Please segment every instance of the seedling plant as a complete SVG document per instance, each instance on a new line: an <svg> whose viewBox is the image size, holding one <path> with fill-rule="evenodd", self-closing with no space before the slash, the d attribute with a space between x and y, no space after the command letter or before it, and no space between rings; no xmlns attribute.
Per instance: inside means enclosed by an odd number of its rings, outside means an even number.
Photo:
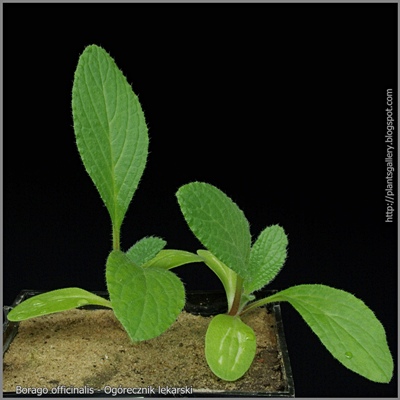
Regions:
<svg viewBox="0 0 400 400"><path fill-rule="evenodd" d="M87 172L94 183L110 215L112 230L112 248L106 263L106 280L110 301L80 288L63 288L41 294L26 300L9 312L8 317L9 321L19 321L30 318L62 311L86 305L98 305L111 308L133 341L140 341L150 339L161 334L174 322L184 306L185 300L184 286L181 281L170 269L187 263L202 261L197 255L185 251L175 250L164 250L166 243L163 239L151 236L141 239L125 252L121 250L121 226L130 203L144 171L147 159L149 138L144 115L138 99L125 77L105 50L95 45L86 48L80 57L75 73L72 94L72 106L75 136L78 150Z"/></svg>
<svg viewBox="0 0 400 400"><path fill-rule="evenodd" d="M265 228L253 244L248 221L244 214L232 200L216 187L202 182L193 182L181 187L177 193L178 203L189 227L206 249L198 250L198 254L209 267L220 279L226 292L228 312L214 317L209 325L205 339L205 353L209 367L220 378L229 381L236 381L248 370L256 354L256 339L254 331L240 319L242 315L257 307L273 302L287 301L296 309L332 355L346 367L370 380L377 382L390 382L393 372L393 361L387 344L385 330L372 311L359 299L347 292L324 285L306 284L291 287L259 300L255 300L254 292L258 291L272 281L281 269L286 259L288 239L282 227L275 225Z"/></svg>
<svg viewBox="0 0 400 400"><path fill-rule="evenodd" d="M10 311L7 317L11 321L17 321L88 305L98 305L111 308L133 341L147 340L162 334L174 322L185 305L184 285L171 269L189 263L203 262L219 277L226 292L228 311L212 318L205 339L205 355L209 366L215 375L224 380L235 381L244 375L254 360L256 349L256 338L253 330L241 320L241 316L253 309L274 302L287 301L296 309L333 356L349 369L375 382L389 382L393 373L393 362L386 340L384 328L369 308L352 294L323 285L299 285L283 290L265 298L256 300L254 294L273 280L285 263L288 240L282 227L275 225L265 228L253 243L248 221L237 205L219 189L207 183L193 182L183 186L177 191L177 198L184 217L190 228L205 248L194 254L186 251L164 249L166 242L160 238L151 236L141 239L126 251L121 251L121 225L146 166L149 139L144 114L138 99L112 58L100 47L93 45L86 48L80 57L75 74L72 95L73 118L77 147L83 163L110 215L112 232L112 247L106 262L106 282L110 301L80 288L63 288L38 295L26 300Z"/></svg>

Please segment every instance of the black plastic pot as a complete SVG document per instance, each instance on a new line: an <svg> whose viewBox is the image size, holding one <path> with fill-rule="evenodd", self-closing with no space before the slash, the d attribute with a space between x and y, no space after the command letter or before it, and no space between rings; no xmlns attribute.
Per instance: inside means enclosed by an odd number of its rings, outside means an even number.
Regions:
<svg viewBox="0 0 400 400"><path fill-rule="evenodd" d="M279 303L271 303L266 306L270 312L274 315L276 322L276 326L278 350L281 355L282 363L281 372L284 378L285 384L281 391L269 392L258 392L236 391L223 392L219 391L215 392L196 392L195 390L190 394L185 394L184 397L294 397L294 384L288 351L286 344L280 307ZM220 291L188 291L186 295L186 300L185 311L195 315L210 316L225 312L227 308L225 293ZM153 397L163 397L162 393L143 395L112 395L100 390L94 390L93 393L80 395L76 394L70 396L66 394L48 393L42 394L41 397ZM3 356L8 349L18 332L18 327L19 323L8 321L5 317L5 321L3 325ZM43 291L27 290L22 290L10 307L4 306L4 312L6 317L8 310L14 307L26 299L41 293ZM3 392L3 397L38 397L31 394L29 395L18 394L14 392ZM260 291L257 297L263 297L274 292L270 291ZM96 294L107 298L108 292L92 292ZM84 306L83 309L97 309L102 307L92 306ZM165 397L171 397L169 394Z"/></svg>

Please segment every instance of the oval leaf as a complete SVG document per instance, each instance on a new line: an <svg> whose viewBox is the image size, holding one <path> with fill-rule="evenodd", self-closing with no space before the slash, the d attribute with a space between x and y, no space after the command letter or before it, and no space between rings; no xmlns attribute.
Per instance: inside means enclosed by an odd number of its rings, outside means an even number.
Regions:
<svg viewBox="0 0 400 400"><path fill-rule="evenodd" d="M119 233L122 221L144 170L147 158L148 148L148 136L144 115L137 97L133 92L126 79L106 51L92 44L85 49L79 60L75 75L72 94L72 109L77 146L86 170L95 184L110 214L114 229Z"/></svg>
<svg viewBox="0 0 400 400"><path fill-rule="evenodd" d="M247 276L245 277L244 286L246 293L251 293L262 288L274 279L281 269L285 261L287 253L286 250L288 240L283 228L277 225L273 225L264 229L261 233L251 248L249 267Z"/></svg>
<svg viewBox="0 0 400 400"><path fill-rule="evenodd" d="M386 383L391 380L393 372L393 360L387 343L385 331L382 325L371 310L359 299L347 292L323 285L298 285L282 291L269 297L269 301L288 301L300 314L330 352L345 366L351 370L373 381Z"/></svg>
<svg viewBox="0 0 400 400"><path fill-rule="evenodd" d="M8 313L7 318L11 321L19 321L54 313L68 310L87 305L98 305L112 308L111 307L111 303L107 300L101 297L79 288L63 288L34 296L24 301L18 305Z"/></svg>
<svg viewBox="0 0 400 400"><path fill-rule="evenodd" d="M239 317L220 314L213 318L209 326L206 334L205 351L208 364L213 373L223 380L230 381L235 381L244 375L251 365L256 353L256 339L253 329L241 321Z"/></svg>
<svg viewBox="0 0 400 400"><path fill-rule="evenodd" d="M203 245L220 260L230 268L242 277L246 275L250 253L251 243L251 238L249 224L243 213L235 203L220 190L210 184L199 182L194 182L185 185L180 188L176 194L182 212L190 228Z"/></svg>
<svg viewBox="0 0 400 400"><path fill-rule="evenodd" d="M139 341L151 339L159 335L169 328L176 319L183 308L185 300L185 294L183 284L177 276L168 270L157 268L143 268L136 265L121 251L112 251L108 258L106 271L107 285L112 306L115 314L133 341Z"/></svg>
<svg viewBox="0 0 400 400"><path fill-rule="evenodd" d="M152 259L165 247L166 243L163 239L156 237L147 237L140 240L133 245L126 253L129 259L137 265L142 266L147 262Z"/></svg>

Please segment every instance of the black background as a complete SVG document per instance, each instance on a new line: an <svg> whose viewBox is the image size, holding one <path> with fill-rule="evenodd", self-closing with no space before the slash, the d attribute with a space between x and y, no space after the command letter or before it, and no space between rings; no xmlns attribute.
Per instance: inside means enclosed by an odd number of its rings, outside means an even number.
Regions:
<svg viewBox="0 0 400 400"><path fill-rule="evenodd" d="M89 290L105 290L104 264L112 243L109 216L82 165L74 141L71 110L71 88L78 58L88 44L99 44L111 54L138 95L145 113L151 140L147 167L122 228L122 245L125 250L143 236L156 235L168 240L168 247L194 251L201 247L184 223L174 193L183 184L196 179L214 184L236 201L248 217L254 237L267 225L280 223L289 235L289 255L285 267L270 286L276 290L303 283L321 283L349 291L365 301L385 326L392 354L397 355L397 224L385 223L386 88L393 88L397 100L397 4L4 4L4 304L10 304L21 289L53 289L75 285ZM349 371L336 362L289 304L282 304L284 323L298 397L397 396L397 367L391 384L375 384ZM222 286L207 268L195 265L176 269L188 289L216 289Z"/></svg>

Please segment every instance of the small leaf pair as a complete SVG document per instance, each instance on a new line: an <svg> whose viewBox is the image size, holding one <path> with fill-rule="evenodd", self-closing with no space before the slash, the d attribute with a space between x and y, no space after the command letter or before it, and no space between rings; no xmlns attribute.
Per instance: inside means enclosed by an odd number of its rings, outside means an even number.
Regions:
<svg viewBox="0 0 400 400"><path fill-rule="evenodd" d="M240 312L245 302L252 298L251 293L262 288L272 281L282 268L286 258L287 237L282 227L275 225L265 228L252 246L249 223L243 212L230 198L217 188L209 184L201 182L192 182L181 187L176 194L181 210L191 230L208 251L199 250L198 254L204 261L217 275L221 280L227 293L229 313L234 315Z"/></svg>
<svg viewBox="0 0 400 400"><path fill-rule="evenodd" d="M170 327L183 309L185 302L185 291L181 280L173 273L169 269L188 263L199 262L199 257L190 253L177 250L161 250L167 244L164 240L154 237L149 237L140 240L125 253L119 250L113 250L108 257L106 271L106 280L111 303L115 314L133 341L149 340L161 334ZM166 258L171 262L165 262Z"/></svg>
<svg viewBox="0 0 400 400"><path fill-rule="evenodd" d="M153 258L160 250L157 245L165 245L165 242L157 238L145 238L140 241L125 254L119 250L113 250L107 259L106 277L108 290L115 315L124 327L130 337L134 341L148 340L161 334L173 323L183 308L185 301L185 291L182 283L176 275L165 269L157 267L143 268L144 263ZM152 250L156 248L156 254Z"/></svg>

